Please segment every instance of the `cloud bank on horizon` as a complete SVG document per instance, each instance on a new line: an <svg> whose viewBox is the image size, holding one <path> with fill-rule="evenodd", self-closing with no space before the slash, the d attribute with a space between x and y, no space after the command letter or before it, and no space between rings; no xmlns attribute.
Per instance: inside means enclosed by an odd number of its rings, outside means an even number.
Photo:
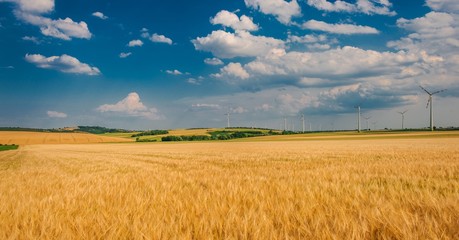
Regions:
<svg viewBox="0 0 459 240"><path fill-rule="evenodd" d="M126 127L130 124L121 122L120 117L136 118L140 128L148 128L152 122L165 127L193 127L219 125L229 108L238 116L241 125L289 116L296 116L303 113L317 117L341 114L352 114L354 105L363 103L366 108L376 111L386 111L417 106L425 100L418 90L418 84L434 89L448 88L444 95L452 102L459 101L458 75L459 71L459 0L418 0L407 6L392 0L306 0L241 0L231 4L212 5L212 0L191 18L183 16L188 10L184 1L178 12L166 12L167 3L158 3L158 18L151 22L145 17L122 16L122 5L86 3L89 8L86 12L69 11L71 3L55 0L0 0L0 7L9 14L0 23L0 32L11 30L16 41L5 42L3 48L9 47L10 63L7 58L1 60L0 76L20 83L24 77L16 71L18 65L30 72L36 72L43 78L59 78L59 84L65 84L65 78L85 78L86 84L72 80L68 83L79 89L99 83L109 92L102 98L103 91L88 97L95 106L76 107L70 116L81 116L73 121L85 121L89 123L110 122ZM48 110L53 106L43 106L48 117L64 120L69 124L72 119L63 113ZM139 1L134 7L140 11L148 8L153 2ZM0 124L7 124L15 120L1 117ZM195 121L184 121L185 114L192 114ZM459 124L459 119L450 119L446 124ZM196 28L189 32L185 30L188 23ZM106 99L123 99L107 104ZM46 102L47 95L36 97ZM170 15L168 23L160 19ZM154 102L156 107L146 107ZM423 126L420 120L416 125Z"/></svg>

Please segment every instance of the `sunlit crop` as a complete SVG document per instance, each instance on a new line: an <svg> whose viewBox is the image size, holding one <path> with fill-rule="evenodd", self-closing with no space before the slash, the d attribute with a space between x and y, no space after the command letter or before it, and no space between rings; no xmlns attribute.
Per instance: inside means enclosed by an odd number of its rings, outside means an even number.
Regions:
<svg viewBox="0 0 459 240"><path fill-rule="evenodd" d="M102 135L98 135L85 133L60 133L38 132L9 131L0 131L0 144L15 144L20 145L43 144L70 144L93 143L116 142L127 142L132 140L123 138L106 136Z"/></svg>
<svg viewBox="0 0 459 240"><path fill-rule="evenodd" d="M17 150L0 152L0 239L459 239L459 137L441 138L325 140L301 141L297 140L257 142L222 142L110 144L47 145L22 146Z"/></svg>

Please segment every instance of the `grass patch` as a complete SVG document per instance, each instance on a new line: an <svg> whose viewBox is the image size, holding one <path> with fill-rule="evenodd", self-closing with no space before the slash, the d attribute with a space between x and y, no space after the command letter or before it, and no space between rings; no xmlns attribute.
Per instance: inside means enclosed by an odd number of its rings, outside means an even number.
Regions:
<svg viewBox="0 0 459 240"><path fill-rule="evenodd" d="M101 135L109 137L115 137L131 139L133 138L132 135L135 134L142 133L140 132L131 132L127 133L107 133L101 134Z"/></svg>
<svg viewBox="0 0 459 240"><path fill-rule="evenodd" d="M20 146L16 145L4 145L0 144L0 151L13 150L19 149L17 148Z"/></svg>

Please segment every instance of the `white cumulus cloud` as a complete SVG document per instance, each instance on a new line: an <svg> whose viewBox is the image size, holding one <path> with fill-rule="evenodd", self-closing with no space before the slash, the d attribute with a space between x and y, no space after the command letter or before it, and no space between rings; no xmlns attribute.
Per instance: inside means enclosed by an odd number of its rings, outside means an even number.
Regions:
<svg viewBox="0 0 459 240"><path fill-rule="evenodd" d="M180 71L176 69L174 70L166 70L166 74L167 73L171 75L180 75L184 74Z"/></svg>
<svg viewBox="0 0 459 240"><path fill-rule="evenodd" d="M390 0L357 0L356 6L359 11L369 15L377 14L380 15L385 15L392 16L396 15L396 11L391 11L390 8L393 5L388 1Z"/></svg>
<svg viewBox="0 0 459 240"><path fill-rule="evenodd" d="M404 49L412 51L425 51L431 54L439 54L446 56L458 55L459 47L459 15L451 13L439 12L428 12L425 16L412 19L401 18L397 20L397 26L411 32L408 36L401 38L400 40L388 42L387 46L399 49ZM450 62L457 62L455 61L447 61Z"/></svg>
<svg viewBox="0 0 459 240"><path fill-rule="evenodd" d="M239 31L235 33L231 33L220 30L213 32L205 37L199 37L192 41L196 50L199 50L211 52L215 56L221 58L248 57L254 57L264 55L266 54L274 48L284 48L284 42L275 38L262 36L255 36L246 31Z"/></svg>
<svg viewBox="0 0 459 240"><path fill-rule="evenodd" d="M434 84L439 88L443 88L450 86L449 89L455 89L451 85L456 85L457 77L459 73L459 14L453 13L454 7L450 6L450 12L430 12L421 17L410 19L401 18L397 20L397 26L409 32L408 35L398 40L388 42L386 46L412 52L424 52L426 62L409 68L404 71L404 76L410 77L417 76L419 82L427 82L430 84ZM428 1L428 6L441 10L441 4L453 4L449 1Z"/></svg>
<svg viewBox="0 0 459 240"><path fill-rule="evenodd" d="M245 108L241 106L236 106L238 107L231 107L230 109L231 113L234 113L241 114L249 111Z"/></svg>
<svg viewBox="0 0 459 240"><path fill-rule="evenodd" d="M333 12L352 12L356 11L356 6L347 2L338 0L334 2L330 2L326 0L307 0L307 4L316 8L320 10L328 11Z"/></svg>
<svg viewBox="0 0 459 240"><path fill-rule="evenodd" d="M37 45L42 43L43 42L36 37L32 36L25 36L21 39L27 41L29 41L33 42L33 43L37 44Z"/></svg>
<svg viewBox="0 0 459 240"><path fill-rule="evenodd" d="M70 18L58 19L56 20L46 17L41 16L54 10L54 0L0 0L0 2L11 2L16 4L16 5L13 11L17 19L29 24L39 27L42 34L48 36L65 40L70 40L74 38L90 39L92 35L88 28L88 27L85 21L75 22Z"/></svg>
<svg viewBox="0 0 459 240"><path fill-rule="evenodd" d="M52 111L47 111L47 113L48 117L53 118L67 118L67 114L62 112Z"/></svg>
<svg viewBox="0 0 459 240"><path fill-rule="evenodd" d="M326 42L328 39L327 35L321 34L322 35L307 34L309 35L300 36L290 35L289 34L287 42L300 43L313 43L322 42Z"/></svg>
<svg viewBox="0 0 459 240"><path fill-rule="evenodd" d="M121 52L119 55L120 58L126 58L130 56L131 55L133 54L130 52L126 52L128 53Z"/></svg>
<svg viewBox="0 0 459 240"><path fill-rule="evenodd" d="M203 78L201 77L197 77L199 78L189 78L187 79L187 83L194 85L201 85L203 80Z"/></svg>
<svg viewBox="0 0 459 240"><path fill-rule="evenodd" d="M345 1L338 0L333 2L325 0L307 0L308 5L324 11L331 12L347 12L351 13L358 12L363 13L369 15L373 15L375 14L380 15L384 15L393 16L397 13L389 8L393 5L387 0L357 0L355 4L352 4Z"/></svg>
<svg viewBox="0 0 459 240"><path fill-rule="evenodd" d="M138 117L143 117L149 119L155 120L163 118L162 116L156 108L149 108L143 104L141 100L139 95L135 92L130 92L127 97L114 104L104 104L98 107L96 110L103 113L107 112L111 112L124 114L129 116Z"/></svg>
<svg viewBox="0 0 459 240"><path fill-rule="evenodd" d="M414 104L417 98L416 95L411 92L406 92L400 86L389 84L373 83L368 82L364 83L357 83L335 87L321 92L317 97L317 106L316 111L345 112L351 112L356 104L363 103L367 107L371 106L371 108L376 109L392 108L395 107L408 104Z"/></svg>
<svg viewBox="0 0 459 240"><path fill-rule="evenodd" d="M403 51L395 52L381 52L370 50L366 50L354 47L346 46L341 48L337 48L319 52L304 52L276 50L264 57L259 57L253 61L241 66L251 78L251 82L245 81L234 81L238 78L233 78L231 83L237 83L244 87L258 83L260 85L268 86L271 84L280 83L285 85L306 86L320 86L341 85L346 83L360 81L363 79L382 77L393 79L406 77L407 68L425 73L428 72L440 62L443 61L441 57L428 55L426 52L407 52ZM223 75L224 71L221 71L218 76Z"/></svg>
<svg viewBox="0 0 459 240"><path fill-rule="evenodd" d="M143 43L142 41L137 39L138 40L131 40L127 45L127 46L132 47L138 47L136 46L140 47L144 44Z"/></svg>
<svg viewBox="0 0 459 240"><path fill-rule="evenodd" d="M274 106L269 105L271 104L264 103L259 106L256 106L255 109L257 111L268 111L274 108L272 107Z"/></svg>
<svg viewBox="0 0 459 240"><path fill-rule="evenodd" d="M73 38L91 39L92 35L89 30L87 24L83 21L78 22L74 22L71 18L59 19L55 20L37 15L25 12L21 12L17 11L16 14L17 17L25 22L39 27L42 34L46 36L49 36L65 40L70 40Z"/></svg>
<svg viewBox="0 0 459 240"><path fill-rule="evenodd" d="M459 1L455 0L427 0L426 3L431 9L438 11L448 12L455 13L459 13Z"/></svg>
<svg viewBox="0 0 459 240"><path fill-rule="evenodd" d="M210 22L214 25L220 24L226 27L229 27L235 30L257 31L258 30L258 26L257 25L253 23L252 19L246 16L247 15L241 15L243 16L239 17L234 13L225 10L221 10L223 11L218 12L214 18L211 18Z"/></svg>
<svg viewBox="0 0 459 240"><path fill-rule="evenodd" d="M330 49L333 44L334 46L337 42L338 43L337 39L332 38L331 40L327 35L323 34L318 35L314 34L306 34L308 35L301 36L289 35L287 41L287 43L298 43L305 44L308 49L313 51L318 50L316 51L326 50Z"/></svg>
<svg viewBox="0 0 459 240"><path fill-rule="evenodd" d="M209 65L222 65L224 64L223 61L218 58L208 58L204 59L204 62Z"/></svg>
<svg viewBox="0 0 459 240"><path fill-rule="evenodd" d="M142 28L141 31L141 37L144 38L148 39L152 42L159 43L164 43L170 45L174 44L172 39L160 34L156 33L150 35L149 30L146 28Z"/></svg>
<svg viewBox="0 0 459 240"><path fill-rule="evenodd" d="M321 21L314 20L310 20L302 24L302 28L305 29L316 30L337 34L343 34L347 35L356 34L378 34L379 32L378 30L372 27L366 26L357 25L349 24L331 24Z"/></svg>
<svg viewBox="0 0 459 240"><path fill-rule="evenodd" d="M292 17L296 17L301 16L301 8L296 0L291 0L290 2L282 0L244 0L246 6L260 11L265 14L274 15L278 21L284 24L290 24Z"/></svg>
<svg viewBox="0 0 459 240"><path fill-rule="evenodd" d="M244 69L240 63L229 63L229 64L222 68L221 67L220 73L212 75L215 77L220 78L228 77L233 78L235 78L234 77L245 80L246 78L247 80L250 76L248 72Z"/></svg>
<svg viewBox="0 0 459 240"><path fill-rule="evenodd" d="M154 33L150 38L150 39L152 42L161 43L165 43L170 45L174 43L173 42L172 39L169 38L163 35L160 35L156 33Z"/></svg>
<svg viewBox="0 0 459 240"><path fill-rule="evenodd" d="M40 68L51 69L57 70L66 73L70 73L90 75L99 75L101 74L100 70L96 67L92 67L85 63L81 63L77 58L64 54L60 56L56 56L46 57L42 55L38 54L26 54L25 59L29 62L35 65Z"/></svg>
<svg viewBox="0 0 459 240"><path fill-rule="evenodd" d="M192 104L192 108L195 109L205 109L210 110L215 109L213 110L217 109L221 109L221 106L219 104L205 103L198 103L196 104Z"/></svg>
<svg viewBox="0 0 459 240"><path fill-rule="evenodd" d="M101 12L95 12L91 14L93 15L92 16L98 17L99 18L103 20L105 20L109 18Z"/></svg>
<svg viewBox="0 0 459 240"><path fill-rule="evenodd" d="M408 35L413 38L424 39L442 38L455 37L458 35L458 28L459 24L454 22L456 21L455 16L447 13L435 12L431 12L422 17L417 18L410 20L402 18L397 20L397 26L416 33Z"/></svg>
<svg viewBox="0 0 459 240"><path fill-rule="evenodd" d="M16 3L18 7L18 10L25 12L28 12L37 14L41 14L50 12L54 10L54 6L55 6L54 0L0 0L0 2L9 2Z"/></svg>

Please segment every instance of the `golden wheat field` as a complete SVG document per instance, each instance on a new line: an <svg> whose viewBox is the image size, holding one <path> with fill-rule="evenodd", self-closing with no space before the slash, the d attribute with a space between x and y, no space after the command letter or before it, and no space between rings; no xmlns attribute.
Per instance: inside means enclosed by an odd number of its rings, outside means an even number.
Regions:
<svg viewBox="0 0 459 240"><path fill-rule="evenodd" d="M47 132L7 131L0 131L0 144L32 145L33 144L70 144L93 143L120 142L127 142L134 141L129 139L116 137L109 137L101 135L90 134L86 133L53 133Z"/></svg>
<svg viewBox="0 0 459 240"><path fill-rule="evenodd" d="M19 150L0 152L0 239L459 239L459 136L387 139L321 140L259 141L174 143L47 145L22 145Z"/></svg>

